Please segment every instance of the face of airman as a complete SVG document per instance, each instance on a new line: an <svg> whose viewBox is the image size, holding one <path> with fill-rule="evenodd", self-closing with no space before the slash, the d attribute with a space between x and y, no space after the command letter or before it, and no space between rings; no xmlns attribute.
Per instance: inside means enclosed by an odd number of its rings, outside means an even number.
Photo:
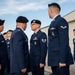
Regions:
<svg viewBox="0 0 75 75"><path fill-rule="evenodd" d="M27 23L22 23L18 22L15 24L24 30L26 30L27 26Z"/></svg>
<svg viewBox="0 0 75 75"><path fill-rule="evenodd" d="M10 38L12 34L12 32L8 31L7 33L7 37Z"/></svg>
<svg viewBox="0 0 75 75"><path fill-rule="evenodd" d="M31 30L34 31L36 31L39 27L40 29L40 25L36 23L32 23L31 26Z"/></svg>
<svg viewBox="0 0 75 75"><path fill-rule="evenodd" d="M1 33L4 29L4 25L0 25L0 31Z"/></svg>

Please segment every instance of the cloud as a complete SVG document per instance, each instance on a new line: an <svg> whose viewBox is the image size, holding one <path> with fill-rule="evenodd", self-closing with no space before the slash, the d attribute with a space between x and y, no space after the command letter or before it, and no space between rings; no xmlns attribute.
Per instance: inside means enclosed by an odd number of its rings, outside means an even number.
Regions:
<svg viewBox="0 0 75 75"><path fill-rule="evenodd" d="M47 1L43 0L41 0L41 3L40 0L38 0L38 3L37 0L35 0L33 3L33 0L30 0L30 2L27 0L21 0L23 1L19 0L8 0L7 2L5 1L1 3L0 4L0 15L5 14L18 14L16 13L24 11L35 10L46 9L47 6L45 5L48 0ZM39 2L40 2L40 3L39 4Z"/></svg>
<svg viewBox="0 0 75 75"><path fill-rule="evenodd" d="M47 8L47 4L53 2L53 0L3 0L0 2L0 15L7 14L16 14L20 12L27 11L31 11L42 10ZM68 0L58 0L54 0L55 2L58 1L59 4L61 4L65 2L68 2ZM74 1L75 1L75 0L72 0Z"/></svg>

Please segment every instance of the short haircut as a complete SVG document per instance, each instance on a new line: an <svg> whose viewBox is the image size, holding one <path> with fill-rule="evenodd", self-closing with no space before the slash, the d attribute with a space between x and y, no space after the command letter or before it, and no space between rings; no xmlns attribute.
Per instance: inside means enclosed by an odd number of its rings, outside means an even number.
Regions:
<svg viewBox="0 0 75 75"><path fill-rule="evenodd" d="M53 6L58 8L60 12L61 10L60 5L56 3L55 3L48 4L48 7Z"/></svg>
<svg viewBox="0 0 75 75"><path fill-rule="evenodd" d="M9 32L13 32L13 30L8 30L7 33Z"/></svg>
<svg viewBox="0 0 75 75"><path fill-rule="evenodd" d="M7 34L7 32L4 32L3 35Z"/></svg>
<svg viewBox="0 0 75 75"><path fill-rule="evenodd" d="M72 30L75 31L75 29Z"/></svg>

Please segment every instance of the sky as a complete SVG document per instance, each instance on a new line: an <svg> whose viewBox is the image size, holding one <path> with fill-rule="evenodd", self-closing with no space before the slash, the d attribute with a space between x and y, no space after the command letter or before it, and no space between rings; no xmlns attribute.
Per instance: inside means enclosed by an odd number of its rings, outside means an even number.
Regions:
<svg viewBox="0 0 75 75"><path fill-rule="evenodd" d="M41 27L41 28L49 25L51 21L50 17L49 19L48 10L48 4L53 3L51 2L55 2L59 4L61 8L61 12L60 13L62 17L71 12L75 10L75 0L0 0L0 19L1 19L5 20L4 27L4 31L2 32L5 32L10 29L13 30L16 28L16 20L18 16L24 16L28 18L29 20L28 25L27 23L27 28L25 32L30 40L30 36L32 35L33 31L31 31L30 24L31 20L36 19L40 20L42 22Z"/></svg>

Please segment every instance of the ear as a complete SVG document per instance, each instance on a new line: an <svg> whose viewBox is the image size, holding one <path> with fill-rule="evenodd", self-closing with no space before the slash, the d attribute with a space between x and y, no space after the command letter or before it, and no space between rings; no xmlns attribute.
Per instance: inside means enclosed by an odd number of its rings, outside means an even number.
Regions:
<svg viewBox="0 0 75 75"><path fill-rule="evenodd" d="M50 9L51 13L53 12L51 8L51 11Z"/></svg>

